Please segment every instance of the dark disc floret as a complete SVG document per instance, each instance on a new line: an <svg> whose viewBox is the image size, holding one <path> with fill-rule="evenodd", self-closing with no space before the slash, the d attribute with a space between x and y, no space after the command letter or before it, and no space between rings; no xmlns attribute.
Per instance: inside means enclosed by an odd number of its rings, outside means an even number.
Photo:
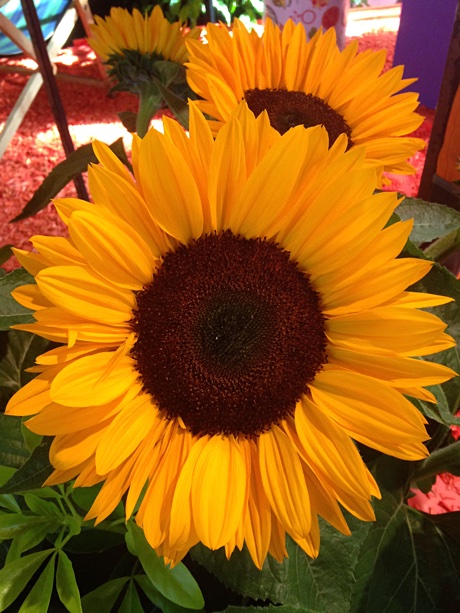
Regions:
<svg viewBox="0 0 460 613"><path fill-rule="evenodd" d="M340 134L345 133L348 139L348 148L352 147L351 129L343 117L319 97L299 91L291 91L280 89L250 89L245 92L245 100L256 117L266 109L272 126L279 132L283 134L293 127L300 125L311 127L318 125L323 125L329 134L329 145L333 144Z"/></svg>
<svg viewBox="0 0 460 613"><path fill-rule="evenodd" d="M258 435L293 412L298 399L308 390L308 385L326 361L326 340L319 296L312 288L308 278L290 258L289 253L274 243L263 239L247 239L228 232L207 235L186 246L182 245L165 256L151 283L138 293L136 310L131 324L137 338L132 352L144 388L168 418L180 417L193 434Z"/></svg>

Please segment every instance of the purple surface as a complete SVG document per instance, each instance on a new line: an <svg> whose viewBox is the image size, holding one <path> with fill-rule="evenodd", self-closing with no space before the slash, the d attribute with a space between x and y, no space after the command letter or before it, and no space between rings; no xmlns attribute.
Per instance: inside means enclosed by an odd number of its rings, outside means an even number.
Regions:
<svg viewBox="0 0 460 613"><path fill-rule="evenodd" d="M417 77L418 81L410 86L407 90L420 92L420 102L429 108L436 108L453 27L457 4L457 0L403 0L400 24L394 54L394 66L402 64L405 66L404 77Z"/></svg>

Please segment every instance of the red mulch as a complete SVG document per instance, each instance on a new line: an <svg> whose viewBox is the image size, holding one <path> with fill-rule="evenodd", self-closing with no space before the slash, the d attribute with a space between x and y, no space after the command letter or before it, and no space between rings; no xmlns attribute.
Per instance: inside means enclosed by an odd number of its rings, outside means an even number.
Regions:
<svg viewBox="0 0 460 613"><path fill-rule="evenodd" d="M29 238L35 234L59 235L65 233L66 229L53 208L48 207L33 217L14 224L7 223L20 213L33 194L53 167L65 157L46 94L42 88L0 162L0 172L3 179L0 195L0 246L10 244L23 249L30 249ZM58 80L59 91L64 105L71 133L75 146L83 145L95 138L109 143L126 134L118 120L117 113L126 110L136 110L137 102L133 96L123 93L108 98L106 89L97 86L77 84ZM414 507L433 513L460 510L460 480L450 475L441 475L429 495L418 494L410 501ZM100 80L93 53L83 41L75 41L75 46L65 49L58 57L57 64L59 73L76 75ZM27 79L24 75L0 72L0 124L5 121ZM396 33L382 30L358 37L360 51L383 48L387 50L386 70L392 65ZM391 176L392 183L387 188L412 196L416 196L426 154L422 150L410 160L417 170L413 176ZM423 124L413 135L428 141L430 136L434 111L421 106L418 112L426 118ZM19 57L0 59L0 65L32 65ZM77 195L72 183L61 191L60 196L72 197ZM18 266L16 259L12 257L3 267L9 271ZM129 148L129 137L124 143Z"/></svg>

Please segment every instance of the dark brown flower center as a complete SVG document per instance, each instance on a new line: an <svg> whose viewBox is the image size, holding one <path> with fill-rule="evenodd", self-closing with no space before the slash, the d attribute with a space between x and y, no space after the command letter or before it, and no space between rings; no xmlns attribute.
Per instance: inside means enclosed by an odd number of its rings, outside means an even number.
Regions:
<svg viewBox="0 0 460 613"><path fill-rule="evenodd" d="M271 124L277 131L283 134L293 127L301 125L308 127L323 125L328 132L330 146L344 132L348 137L348 148L352 147L351 130L344 118L320 98L303 92L278 89L250 89L245 92L245 100L250 108L257 117L264 109L268 113Z"/></svg>
<svg viewBox="0 0 460 613"><path fill-rule="evenodd" d="M166 255L152 282L137 295L137 307L132 324L137 337L133 354L144 388L169 418L180 417L193 434L211 434L258 435L292 412L297 402L326 361L324 322L317 293L313 290L307 277L289 257L289 253L273 243L260 239L246 239L228 232L207 235Z"/></svg>

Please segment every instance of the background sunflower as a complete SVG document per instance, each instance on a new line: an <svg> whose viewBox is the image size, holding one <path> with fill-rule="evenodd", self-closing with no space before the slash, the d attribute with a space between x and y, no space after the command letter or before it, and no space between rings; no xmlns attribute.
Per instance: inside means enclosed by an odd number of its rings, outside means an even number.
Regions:
<svg viewBox="0 0 460 613"><path fill-rule="evenodd" d="M393 173L410 174L414 169L406 160L424 145L423 140L406 136L422 123L423 118L414 112L418 105L418 95L412 92L400 93L414 79L403 79L403 66L395 67L382 75L386 51L358 53L358 42L353 40L341 53L336 44L335 29L331 28L323 34L321 29L308 41L304 27L289 20L282 30L267 17L261 37L254 31L248 31L238 19L234 20L231 30L216 24L207 24L207 45L191 41L187 44L190 55L187 65L187 79L190 86L201 99L193 103L211 117L210 124L214 133L218 131L236 106L244 99L257 116L264 108L268 113L272 125L281 133L296 125L325 125L331 145L340 134L347 134L348 148L364 145L366 152L367 163L374 165L383 165L385 170Z"/></svg>

